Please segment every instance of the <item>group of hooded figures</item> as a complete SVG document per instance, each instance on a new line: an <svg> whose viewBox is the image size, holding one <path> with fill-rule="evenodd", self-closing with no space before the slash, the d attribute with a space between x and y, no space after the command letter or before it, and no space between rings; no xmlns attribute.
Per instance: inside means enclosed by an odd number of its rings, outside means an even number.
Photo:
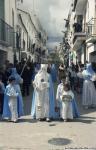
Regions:
<svg viewBox="0 0 96 150"><path fill-rule="evenodd" d="M54 90L54 82L52 81L56 80L56 69L55 65L53 65L52 76L47 71L48 65L46 64L41 64L41 65L38 69L38 71L35 76L34 78L33 85L34 89L32 97L32 104L31 113L32 119L37 119L41 121L44 120L48 121L48 122L53 119L61 119L65 121L69 119L77 118L80 116L73 92L71 90L70 86L70 82L63 78L57 88L57 93L55 97ZM17 73L15 67L14 69L13 67L11 76L9 78L9 82L5 89L4 100L3 114L2 117L17 123L19 117L24 115L23 104L22 96L20 88L20 83L22 83L23 82L21 77ZM95 105L96 107L96 90L94 85L93 80L95 80L95 73L92 68L91 64L89 64L86 69L82 73L78 74L78 76L84 78L83 95L82 104L85 106L89 107L91 105Z"/></svg>

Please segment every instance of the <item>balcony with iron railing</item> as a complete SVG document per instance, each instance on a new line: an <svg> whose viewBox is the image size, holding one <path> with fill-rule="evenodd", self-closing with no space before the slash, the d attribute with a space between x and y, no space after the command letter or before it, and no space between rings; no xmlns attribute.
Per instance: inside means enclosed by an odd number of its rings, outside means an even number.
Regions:
<svg viewBox="0 0 96 150"><path fill-rule="evenodd" d="M86 35L86 31L84 25L78 23L74 23L73 25L74 31L73 40L73 44L74 44L77 38L81 38L84 37L85 39Z"/></svg>
<svg viewBox="0 0 96 150"><path fill-rule="evenodd" d="M96 44L96 18L92 18L87 24L87 38L86 42L89 43L94 43L95 42Z"/></svg>
<svg viewBox="0 0 96 150"><path fill-rule="evenodd" d="M86 40L86 28L85 30L86 26L85 24L74 23L73 26L74 30L73 39L73 46L74 44L73 48L76 49L80 48L79 47L82 43L83 42Z"/></svg>
<svg viewBox="0 0 96 150"><path fill-rule="evenodd" d="M13 48L14 42L14 29L4 21L1 19L0 20L0 44L7 47L12 46Z"/></svg>

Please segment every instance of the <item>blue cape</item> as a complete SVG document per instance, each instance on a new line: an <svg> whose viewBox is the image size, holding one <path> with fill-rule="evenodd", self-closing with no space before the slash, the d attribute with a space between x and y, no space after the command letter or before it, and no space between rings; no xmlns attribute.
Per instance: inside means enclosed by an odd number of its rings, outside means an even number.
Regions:
<svg viewBox="0 0 96 150"><path fill-rule="evenodd" d="M49 118L55 118L56 114L55 113L55 100L54 93L54 89L51 77L50 75L50 79L49 83L50 81L49 95ZM31 114L33 119L37 118L36 117L36 101L35 94L36 96L36 91L34 90L33 94L32 101Z"/></svg>
<svg viewBox="0 0 96 150"><path fill-rule="evenodd" d="M3 111L3 115L2 115L4 119L6 117L11 118L11 114L8 103L9 98L6 94L4 97L4 102ZM18 113L18 117L23 116L24 115L22 105L22 101L21 96L18 96L17 99L17 103Z"/></svg>
<svg viewBox="0 0 96 150"><path fill-rule="evenodd" d="M3 114L2 116L5 118L6 117L11 118L11 114L8 103L9 99L9 97L10 96L6 95L7 88L5 91L4 98L3 112ZM24 115L23 108L23 103L22 96L20 94L17 96L17 105L18 117L23 116ZM16 89L16 90L19 94L18 90L17 86Z"/></svg>
<svg viewBox="0 0 96 150"><path fill-rule="evenodd" d="M91 64L87 64L86 70L88 74L93 75L95 73L92 68L92 65Z"/></svg>
<svg viewBox="0 0 96 150"><path fill-rule="evenodd" d="M73 113L73 117L75 118L79 118L80 116L80 115L76 102L74 98L72 101Z"/></svg>
<svg viewBox="0 0 96 150"><path fill-rule="evenodd" d="M75 118L79 118L80 116L80 115L77 104L76 103L75 99L72 100L72 104L73 116ZM58 105L59 105L60 108L61 106L61 102L60 101ZM61 112L58 112L58 119L60 115L59 113Z"/></svg>
<svg viewBox="0 0 96 150"><path fill-rule="evenodd" d="M36 64L34 71L34 73L32 75L32 80L34 80L35 76L37 73L40 69L40 64ZM35 72L35 68L37 71L37 72Z"/></svg>
<svg viewBox="0 0 96 150"><path fill-rule="evenodd" d="M16 68L12 68L11 71L11 76L15 77L17 85L18 84L19 84L22 78L21 77L17 72Z"/></svg>
<svg viewBox="0 0 96 150"><path fill-rule="evenodd" d="M55 64L53 64L51 68L51 71L52 81L55 82L57 81L57 69Z"/></svg>
<svg viewBox="0 0 96 150"><path fill-rule="evenodd" d="M87 69L83 71L84 73L84 79L86 80L90 80L91 79L93 74L95 73L92 68L92 65L91 64L87 64L86 68Z"/></svg>

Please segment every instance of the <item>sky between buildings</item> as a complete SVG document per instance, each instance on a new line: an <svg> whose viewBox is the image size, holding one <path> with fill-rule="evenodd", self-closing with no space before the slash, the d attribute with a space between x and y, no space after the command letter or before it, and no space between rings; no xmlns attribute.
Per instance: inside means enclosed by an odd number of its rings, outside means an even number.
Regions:
<svg viewBox="0 0 96 150"><path fill-rule="evenodd" d="M68 14L72 0L23 0L24 2L24 7L28 9L33 12L35 12L40 19L40 21L44 29L46 30L49 37L62 37L63 35L61 31L64 30L64 19L67 19Z"/></svg>

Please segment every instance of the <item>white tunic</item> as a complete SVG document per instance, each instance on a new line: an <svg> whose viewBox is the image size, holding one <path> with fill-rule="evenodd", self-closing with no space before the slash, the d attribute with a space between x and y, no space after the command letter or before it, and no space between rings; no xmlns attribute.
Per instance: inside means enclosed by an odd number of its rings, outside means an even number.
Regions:
<svg viewBox="0 0 96 150"><path fill-rule="evenodd" d="M35 89L36 95L36 119L43 118L49 118L49 74L47 72L39 71L35 77L33 84Z"/></svg>
<svg viewBox="0 0 96 150"><path fill-rule="evenodd" d="M65 100L67 101L63 101L64 96L71 96L73 100L74 96L74 95L72 91L63 91L62 96L61 94L62 106L60 111L60 115L62 119L73 119L73 111L71 99L70 101Z"/></svg>
<svg viewBox="0 0 96 150"><path fill-rule="evenodd" d="M8 97L9 95L9 99L8 103L11 114L11 119L12 121L16 121L18 118L17 105L17 99L18 93L16 93L15 87L10 84L5 88L7 89L6 94Z"/></svg>
<svg viewBox="0 0 96 150"><path fill-rule="evenodd" d="M63 88L63 83L60 83L57 88L56 98L57 102L57 106L60 107L61 103L61 98L60 97L62 96Z"/></svg>
<svg viewBox="0 0 96 150"><path fill-rule="evenodd" d="M87 76L85 69L82 74L83 74L83 76L85 79L83 85L83 90L82 101L82 105L85 106L89 107L92 106L96 106L96 90L94 84L93 80L94 82L94 78L95 74L94 74L91 76L90 77L88 80L88 74Z"/></svg>

